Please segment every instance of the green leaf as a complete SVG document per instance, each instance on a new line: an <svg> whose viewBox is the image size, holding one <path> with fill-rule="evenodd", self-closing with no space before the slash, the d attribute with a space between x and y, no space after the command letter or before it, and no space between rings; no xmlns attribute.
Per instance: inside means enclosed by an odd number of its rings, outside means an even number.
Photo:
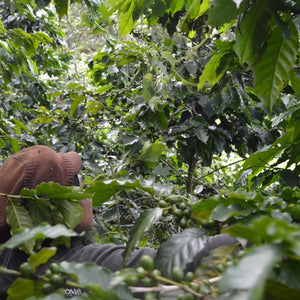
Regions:
<svg viewBox="0 0 300 300"><path fill-rule="evenodd" d="M226 70L225 69L221 72L217 72L220 65L222 58L228 53L226 52L222 52L216 54L211 57L210 61L206 64L204 69L199 79L198 88L198 90L202 90L207 81L212 88L216 83L218 83L219 82Z"/></svg>
<svg viewBox="0 0 300 300"><path fill-rule="evenodd" d="M266 299L279 300L298 300L300 297L300 293L299 289L290 287L289 284L284 284L279 281L271 279L268 279L266 286L265 295ZM297 282L299 277L294 277L290 279L293 281L291 282ZM298 288L300 283L298 281ZM293 269L293 267L290 268ZM280 267L281 269L281 264Z"/></svg>
<svg viewBox="0 0 300 300"><path fill-rule="evenodd" d="M14 248L18 247L24 243L33 239L38 239L43 240L47 238L54 239L62 236L67 237L79 236L81 235L71 230L66 228L65 226L60 224L53 226L51 226L47 224L43 224L41 225L36 227L32 229L25 229L13 235L8 241L1 245L0 249L6 248Z"/></svg>
<svg viewBox="0 0 300 300"><path fill-rule="evenodd" d="M183 233L172 235L170 239L163 243L159 249L155 261L155 268L161 270L162 274L167 277L171 277L172 269L176 266L180 267L184 269L187 263L191 262L195 255L201 251L204 247L208 239L208 237L202 229L194 228L190 229L187 229L182 232Z"/></svg>
<svg viewBox="0 0 300 300"><path fill-rule="evenodd" d="M289 26L291 36L289 40L285 39L281 31L280 27L277 26L272 32L271 37L268 39L266 48L258 61L254 66L254 76L255 74L254 87L256 92L263 102L267 110L271 112L272 108L280 93L287 83L290 78L291 72L295 62L298 45L298 32L293 22L291 22Z"/></svg>
<svg viewBox="0 0 300 300"><path fill-rule="evenodd" d="M226 221L228 219L233 216L241 216L239 215L245 216L252 212L253 210L252 208L246 207L238 204L234 204L227 206L220 204L213 210L210 217L212 220L216 220L222 222Z"/></svg>
<svg viewBox="0 0 300 300"><path fill-rule="evenodd" d="M280 282L283 284L296 290L298 290L298 294L299 296L300 288L300 281L299 283L300 277L300 263L298 260L294 260L290 259L291 260L286 260L281 263L280 268L277 273L275 278Z"/></svg>
<svg viewBox="0 0 300 300"><path fill-rule="evenodd" d="M129 240L124 251L122 255L124 260L124 265L126 264L127 260L131 254L135 247L137 247L139 242L140 242L145 233L145 231L149 230L152 225L161 218L162 214L162 209L158 207L157 207L153 209L148 209L144 211L136 221L133 227L130 232L129 236Z"/></svg>
<svg viewBox="0 0 300 300"><path fill-rule="evenodd" d="M132 29L134 25L133 18L133 14L135 7L135 1L129 1L130 5L129 9L124 13L121 13L119 19L119 31L120 37L122 37L131 32Z"/></svg>
<svg viewBox="0 0 300 300"><path fill-rule="evenodd" d="M73 102L72 102L70 110L70 115L73 116L77 109L80 103L82 103L83 100L85 100L85 95L81 94L80 95L79 94Z"/></svg>
<svg viewBox="0 0 300 300"><path fill-rule="evenodd" d="M247 291L249 295L248 299L262 299L263 294L267 278L275 264L281 259L281 253L278 247L274 245L264 245L266 246L257 247L246 256L241 259L236 266L233 267L226 270L219 284L219 286L221 293L227 293L231 291L242 290Z"/></svg>
<svg viewBox="0 0 300 300"><path fill-rule="evenodd" d="M228 23L234 19L244 10L246 5L248 4L244 0L242 4L238 9L236 4L231 0L212 0L211 3L211 7L208 11L208 23L212 26L221 26L225 23Z"/></svg>
<svg viewBox="0 0 300 300"><path fill-rule="evenodd" d="M83 190L82 187L68 186L62 186L57 183L52 182L48 182L46 183L42 183L39 185L34 189L29 190L24 188L21 192L21 196L36 198L40 196L42 196L47 195L47 199L70 199L79 200L89 198L91 198L91 194L88 193Z"/></svg>
<svg viewBox="0 0 300 300"><path fill-rule="evenodd" d="M36 5L41 8L45 7L52 1L50 0L35 0Z"/></svg>
<svg viewBox="0 0 300 300"><path fill-rule="evenodd" d="M56 11L61 19L62 16L63 18L63 16L68 14L69 5L69 1L67 0L54 0L54 4L55 4Z"/></svg>
<svg viewBox="0 0 300 300"><path fill-rule="evenodd" d="M84 287L88 287L98 283L104 290L110 290L110 281L112 276L110 271L107 269L90 262L85 263L67 262L60 262L60 267L62 271L68 274L77 281L80 285Z"/></svg>
<svg viewBox="0 0 300 300"><path fill-rule="evenodd" d="M28 299L28 298L37 294L37 285L41 286L42 283L36 282L37 281L31 279L17 278L12 284L8 290L7 294L8 294L7 300L21 300Z"/></svg>
<svg viewBox="0 0 300 300"><path fill-rule="evenodd" d="M84 213L82 206L77 202L67 199L61 199L57 201L56 202L56 206L63 216L64 223L71 229L74 229L81 221L83 217Z"/></svg>
<svg viewBox="0 0 300 300"><path fill-rule="evenodd" d="M251 174L247 177L250 182L252 178L268 166L269 162L273 160L274 159L278 158L284 149L284 147L280 146L281 147L274 146L272 147L268 147L267 150L264 150L250 155L248 159L244 162L243 167L238 176L242 176L243 172L244 172L249 169L251 169Z"/></svg>
<svg viewBox="0 0 300 300"><path fill-rule="evenodd" d="M48 262L48 260L56 254L57 250L57 248L55 247L52 247L48 248L42 248L38 253L32 254L30 256L28 260L28 261L32 266L36 268L37 267Z"/></svg>
<svg viewBox="0 0 300 300"><path fill-rule="evenodd" d="M153 80L153 75L150 73L148 73L144 75L143 80L143 92L142 90L143 97L146 103L148 103L151 98L155 95L155 92L152 86Z"/></svg>
<svg viewBox="0 0 300 300"><path fill-rule="evenodd" d="M267 0L257 2L249 11L247 11L243 17L239 27L236 30L236 52L242 65L246 62L251 63L260 50L267 37L266 37L269 27L269 23L271 15L265 8L267 4Z"/></svg>
<svg viewBox="0 0 300 300"><path fill-rule="evenodd" d="M173 16L174 16L174 14L182 9L185 3L185 0L172 0L171 4L170 5L170 10Z"/></svg>
<svg viewBox="0 0 300 300"><path fill-rule="evenodd" d="M161 144L157 141L154 143L147 141L144 145L141 151L141 153L138 159L144 162L150 167L154 168L156 166L161 155L163 150L165 149L165 146Z"/></svg>
<svg viewBox="0 0 300 300"><path fill-rule="evenodd" d="M24 205L17 201L10 199L8 199L8 204L6 210L6 214L7 222L10 227L11 233L13 234L18 231L21 230L27 229L31 229L33 228L33 224L32 219ZM32 240L27 240L24 245L24 250L28 253L33 250L33 249L35 242Z"/></svg>
<svg viewBox="0 0 300 300"><path fill-rule="evenodd" d="M107 201L114 195L125 189L134 189L138 188L141 189L146 190L151 193L151 190L146 187L144 187L137 181L133 181L123 180L125 181L117 180L110 180L105 182L99 181L95 181L85 190L89 193L94 195L92 196L93 202L93 206L98 206L102 205L105 201Z"/></svg>

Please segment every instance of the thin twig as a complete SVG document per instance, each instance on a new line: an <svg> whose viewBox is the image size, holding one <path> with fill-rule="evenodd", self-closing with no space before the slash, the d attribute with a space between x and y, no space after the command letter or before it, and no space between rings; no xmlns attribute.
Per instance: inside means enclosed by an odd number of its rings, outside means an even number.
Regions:
<svg viewBox="0 0 300 300"><path fill-rule="evenodd" d="M222 166L213 170L210 172L196 179L199 180L200 180L220 170L228 167L232 165L236 164L245 160L246 160L246 158L242 158L244 159L241 159L237 161L230 163L224 166Z"/></svg>

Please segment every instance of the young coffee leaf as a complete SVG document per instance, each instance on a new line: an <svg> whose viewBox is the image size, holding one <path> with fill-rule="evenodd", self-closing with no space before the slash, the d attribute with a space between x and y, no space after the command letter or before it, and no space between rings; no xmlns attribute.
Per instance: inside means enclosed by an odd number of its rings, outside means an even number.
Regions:
<svg viewBox="0 0 300 300"><path fill-rule="evenodd" d="M125 265L128 258L134 249L138 244L141 240L144 235L145 231L149 230L152 225L158 220L159 220L162 215L162 209L158 207L157 207L153 209L148 209L144 211L136 221L134 225L134 226L130 232L129 241L127 244L126 248L122 254L124 259L124 265Z"/></svg>
<svg viewBox="0 0 300 300"><path fill-rule="evenodd" d="M37 253L30 255L28 261L33 267L37 267L45 263L52 257L56 254L57 248L55 247L51 247L49 248L44 248L42 249Z"/></svg>
<svg viewBox="0 0 300 300"><path fill-rule="evenodd" d="M155 267L161 271L163 275L167 277L171 277L173 267L180 267L183 269L186 267L187 263L191 262L195 255L201 251L204 247L208 239L208 237L203 230L196 228L186 229L182 233L173 235L169 240L162 244L158 251L157 256L155 260Z"/></svg>

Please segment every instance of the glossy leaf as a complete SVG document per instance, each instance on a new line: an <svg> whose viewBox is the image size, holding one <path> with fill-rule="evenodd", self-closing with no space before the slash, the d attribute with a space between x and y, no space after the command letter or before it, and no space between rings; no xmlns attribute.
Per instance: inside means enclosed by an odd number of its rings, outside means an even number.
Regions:
<svg viewBox="0 0 300 300"><path fill-rule="evenodd" d="M6 248L13 248L18 247L24 243L25 243L33 239L38 239L43 240L47 238L54 239L62 236L66 237L79 236L79 234L69 229L68 229L64 226L59 224L54 226L51 226L47 224L43 224L32 229L25 229L22 231L14 234L8 241L3 244L2 244L0 249Z"/></svg>
<svg viewBox="0 0 300 300"><path fill-rule="evenodd" d="M158 251L157 256L155 260L155 267L161 270L162 274L167 277L171 277L172 272L172 268L176 266L183 269L186 267L187 263L191 262L195 255L201 251L204 247L208 239L208 237L204 231L196 228L186 229L182 233L173 235L169 240L162 244Z"/></svg>
<svg viewBox="0 0 300 300"><path fill-rule="evenodd" d="M33 228L34 228L33 223L31 217L26 209L20 202L13 200L9 199L8 204L6 209L6 213L7 223L9 224L12 235L21 230L29 230ZM33 250L34 244L35 244L33 240L29 239L28 238L25 242L24 247L25 251L28 253Z"/></svg>
<svg viewBox="0 0 300 300"><path fill-rule="evenodd" d="M270 20L270 13L266 9L267 1L265 0L264 1L260 1L253 6L250 10L246 12L241 21L238 28L236 30L236 37L235 50L239 58L241 64L247 62L251 64L255 58L255 57L260 51L263 45L266 40L269 27L268 24Z"/></svg>
<svg viewBox="0 0 300 300"><path fill-rule="evenodd" d="M56 206L63 216L64 222L70 229L74 229L81 221L83 217L84 213L82 206L77 202L71 200L65 199L60 199L60 200L56 202Z"/></svg>
<svg viewBox="0 0 300 300"><path fill-rule="evenodd" d="M153 224L161 218L162 214L162 209L158 207L157 207L153 209L148 209L143 212L137 220L136 220L134 225L130 232L129 239L129 240L124 251L122 255L124 260L124 265L127 261L127 260L131 254L135 247L137 247L139 243L144 235L144 233L150 229Z"/></svg>
<svg viewBox="0 0 300 300"><path fill-rule="evenodd" d="M116 180L111 180L109 181L102 182L100 181L96 181L91 184L91 186L86 189L87 194L88 193L93 194L92 199L93 197L93 206L99 206L105 202L106 201L107 201L114 195L125 189L132 189L139 188L143 189L150 190L150 189L144 187L137 181L132 181L124 180L126 181Z"/></svg>
<svg viewBox="0 0 300 300"><path fill-rule="evenodd" d="M66 0L56 0L54 1L55 7L57 12L60 17L64 17L63 16L68 14L69 6L69 2Z"/></svg>
<svg viewBox="0 0 300 300"><path fill-rule="evenodd" d="M78 282L81 286L85 287L91 286L95 284L99 284L105 290L109 290L110 288L111 273L108 269L95 265L97 264L89 263L63 262L59 264L62 271L68 274Z"/></svg>
<svg viewBox="0 0 300 300"><path fill-rule="evenodd" d="M52 182L48 182L46 183L42 183L32 190L24 189L21 191L21 195L23 196L35 198L40 196L47 195L47 199L74 199L79 200L89 198L92 196L90 194L85 192L81 187L69 186L61 186L57 183Z"/></svg>
<svg viewBox="0 0 300 300"><path fill-rule="evenodd" d="M267 110L272 111L273 106L283 88L284 88L290 78L290 74L295 62L297 49L298 49L298 35L297 30L293 22L291 22L289 28L291 36L289 40L285 39L279 27L277 27L273 30L270 38L268 39L266 49L258 61L254 66L255 79L254 86L255 90L262 100Z"/></svg>
<svg viewBox="0 0 300 300"><path fill-rule="evenodd" d="M223 293L233 291L246 290L248 294L247 299L252 299L254 300L263 299L264 285L272 269L275 265L280 259L280 251L278 247L274 245L267 245L256 248L247 255L240 260L237 265L227 270L221 280L219 284L220 291Z"/></svg>
<svg viewBox="0 0 300 300"><path fill-rule="evenodd" d="M214 55L212 57L208 63L206 65L200 77L198 86L198 90L201 90L207 82L212 88L219 80L220 80L223 75L224 72L220 73L217 71L220 65L222 59L226 54L226 52L222 52Z"/></svg>
<svg viewBox="0 0 300 300"><path fill-rule="evenodd" d="M215 0L211 1L211 7L208 12L208 23L213 26L221 26L225 23L229 23L231 21L236 18L240 11L242 11L242 5L241 5L238 10L236 3L233 2L235 1L229 0ZM243 1L242 3L246 5L246 1Z"/></svg>
<svg viewBox="0 0 300 300"><path fill-rule="evenodd" d="M165 148L165 146L164 145L157 142L155 143L146 142L144 145L140 155L139 159L144 162L151 167L155 167L162 153L162 152Z"/></svg>

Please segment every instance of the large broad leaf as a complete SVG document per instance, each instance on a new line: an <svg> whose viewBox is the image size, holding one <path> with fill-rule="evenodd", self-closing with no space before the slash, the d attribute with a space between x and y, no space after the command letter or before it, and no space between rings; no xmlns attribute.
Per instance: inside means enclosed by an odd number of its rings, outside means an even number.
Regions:
<svg viewBox="0 0 300 300"><path fill-rule="evenodd" d="M262 299L263 294L267 278L275 265L281 258L281 252L277 246L273 245L265 245L267 246L262 246L255 249L249 254L240 260L237 265L227 270L221 280L219 284L220 292L225 293L237 291L247 291L248 296L247 299L251 300L255 300Z"/></svg>
<svg viewBox="0 0 300 300"><path fill-rule="evenodd" d="M69 1L67 0L54 0L55 7L56 9L57 14L58 12L59 17L63 17L63 16L68 14L69 5Z"/></svg>
<svg viewBox="0 0 300 300"><path fill-rule="evenodd" d="M107 290L110 288L111 272L107 269L99 266L93 263L85 263L65 262L60 263L60 267L62 271L68 274L78 282L82 287L98 284L105 290Z"/></svg>
<svg viewBox="0 0 300 300"><path fill-rule="evenodd" d="M134 11L135 7L135 1L129 1L130 5L128 10L125 12L120 14L119 21L119 31L120 37L122 37L130 33L134 25L133 16Z"/></svg>
<svg viewBox="0 0 300 300"><path fill-rule="evenodd" d="M11 233L21 229L22 230L26 228L33 228L33 225L31 217L25 207L19 202L15 200L10 199L9 198L8 203L6 210L7 217L7 221L11 229Z"/></svg>
<svg viewBox="0 0 300 300"><path fill-rule="evenodd" d="M161 218L162 214L162 209L158 207L157 207L153 209L148 209L144 211L136 221L133 228L132 228L130 232L129 241L126 246L126 248L122 254L124 259L124 266L126 263L128 258L131 254L134 249L138 244L141 240L144 235L145 231L149 230L152 225L158 220Z"/></svg>
<svg viewBox="0 0 300 300"><path fill-rule="evenodd" d="M167 277L171 277L173 267L178 266L184 269L186 267L187 263L191 262L195 255L201 251L204 247L208 239L208 237L203 230L195 228L190 229L185 229L182 233L173 235L169 240L162 244L158 251L157 256L155 262L155 267L161 271L163 275Z"/></svg>
<svg viewBox="0 0 300 300"><path fill-rule="evenodd" d="M77 233L71 230L60 224L53 226L51 226L47 224L43 224L32 229L24 229L24 230L13 235L8 241L1 245L0 249L6 248L15 248L33 239L38 239L43 240L47 238L53 239L64 236L65 237L79 236L80 234Z"/></svg>
<svg viewBox="0 0 300 300"><path fill-rule="evenodd" d="M31 217L26 209L20 202L10 199L9 198L8 203L6 210L7 217L7 223L9 224L11 231L12 234L20 230L28 229L32 229L33 227L33 223ZM29 239L25 241L24 246L24 251L28 253L32 251L35 244L34 240Z"/></svg>
<svg viewBox="0 0 300 300"><path fill-rule="evenodd" d="M227 23L231 21L237 17L245 8L246 4L247 6L247 1L243 1L241 5L240 4L238 9L237 4L233 2L235 1L229 0L212 0L211 3L211 7L208 11L208 23L213 26L221 26L225 23Z"/></svg>
<svg viewBox="0 0 300 300"><path fill-rule="evenodd" d="M42 296L41 292L41 288L42 282L39 282L32 279L17 278L12 284L9 289L7 293L8 295L7 300L20 300L27 299L35 295L38 296ZM39 289L39 293L38 295L38 291Z"/></svg>
<svg viewBox="0 0 300 300"><path fill-rule="evenodd" d="M269 40L268 38L266 49L258 61L254 66L254 72L255 76L254 87L257 94L262 100L267 110L271 111L274 104L279 95L279 94L286 85L290 77L292 68L293 68L296 58L296 54L298 49L298 32L293 22L291 22L289 26L290 34L290 40L285 39L281 30L278 26L274 29Z"/></svg>
<svg viewBox="0 0 300 300"><path fill-rule="evenodd" d="M263 44L265 42L268 29L268 25L271 15L265 8L268 0L264 0L256 3L249 11L245 13L239 26L236 30L236 52L239 58L241 65L248 61L250 64L253 60L255 55L257 55Z"/></svg>

